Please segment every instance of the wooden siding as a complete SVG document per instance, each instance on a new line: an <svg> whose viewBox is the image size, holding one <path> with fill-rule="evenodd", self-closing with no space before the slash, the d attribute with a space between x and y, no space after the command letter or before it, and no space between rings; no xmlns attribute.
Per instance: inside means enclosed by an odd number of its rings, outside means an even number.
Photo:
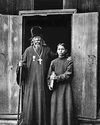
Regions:
<svg viewBox="0 0 100 125"><path fill-rule="evenodd" d="M71 8L76 9L77 9L77 0L63 0L63 8L66 9L73 9Z"/></svg>
<svg viewBox="0 0 100 125"><path fill-rule="evenodd" d="M98 0L0 0L0 13L2 14L15 15L19 13L19 11L26 10L39 10L54 9L77 9L78 12L93 12L95 11L100 12L100 1Z"/></svg>
<svg viewBox="0 0 100 125"><path fill-rule="evenodd" d="M97 77L98 81L97 80L98 84L97 88L98 86L97 98L98 96L98 102L97 100L98 106L98 116L100 119L100 34L99 36L100 32L100 28L98 30L98 71L97 69L98 79ZM99 16L99 23L98 27L100 27L100 15Z"/></svg>
<svg viewBox="0 0 100 125"><path fill-rule="evenodd" d="M100 4L99 0L77 0L77 6L78 12L87 12L100 11L100 7L99 9Z"/></svg>
<svg viewBox="0 0 100 125"><path fill-rule="evenodd" d="M0 0L0 13L2 14L17 15L19 14L19 11L24 10L39 10L54 9L62 9L63 7L63 1L61 0Z"/></svg>
<svg viewBox="0 0 100 125"><path fill-rule="evenodd" d="M16 82L16 70L17 64L19 60L20 58L21 60L22 48L22 17L18 16L9 16L9 21L10 25L9 34L8 49L8 70L9 68L8 73L8 79L7 84L8 82L9 98L9 113L13 114L16 113L17 113L18 103L18 86Z"/></svg>
<svg viewBox="0 0 100 125"><path fill-rule="evenodd" d="M77 9L77 12L83 12L81 13L88 12L97 12L95 11L100 12L100 1L98 0L63 0L63 8L66 9L70 9L74 8Z"/></svg>
<svg viewBox="0 0 100 125"><path fill-rule="evenodd" d="M0 0L0 13L3 14L14 15L18 15L20 10L34 10L34 0Z"/></svg>
<svg viewBox="0 0 100 125"><path fill-rule="evenodd" d="M87 13L85 14L74 14L73 17L72 24L73 22L72 29L72 52L74 64L74 73L73 86L75 103L78 115L81 117L94 118L96 118L97 114L97 44L98 26L98 13Z"/></svg>
<svg viewBox="0 0 100 125"><path fill-rule="evenodd" d="M9 17L7 16L0 16L0 112L1 114L5 112L8 112L9 110L9 105L8 92L9 94L8 90L7 77L7 70L8 66L7 61L8 52L7 50L8 46L8 42L7 44L9 36L8 32L9 28Z"/></svg>

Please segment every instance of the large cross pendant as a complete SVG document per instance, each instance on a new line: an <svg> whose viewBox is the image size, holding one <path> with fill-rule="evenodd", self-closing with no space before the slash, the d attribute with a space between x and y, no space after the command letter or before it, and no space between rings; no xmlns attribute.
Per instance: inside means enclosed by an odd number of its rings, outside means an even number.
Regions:
<svg viewBox="0 0 100 125"><path fill-rule="evenodd" d="M42 63L42 59L40 58L38 59L40 66Z"/></svg>

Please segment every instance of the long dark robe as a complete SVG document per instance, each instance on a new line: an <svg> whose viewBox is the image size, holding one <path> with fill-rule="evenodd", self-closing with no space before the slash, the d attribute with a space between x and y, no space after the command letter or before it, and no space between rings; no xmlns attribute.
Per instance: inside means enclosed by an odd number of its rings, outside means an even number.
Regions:
<svg viewBox="0 0 100 125"><path fill-rule="evenodd" d="M24 87L23 102L23 125L49 125L49 119L50 107L49 103L50 101L50 96L48 92L47 82L47 74L49 67L51 59L52 59L51 56L53 56L53 53L51 52L49 47L43 46L43 52L41 57L42 59L42 64L39 64L39 60L38 62L39 57L38 56L34 50L32 46L29 46L25 51L23 55L23 60L22 75L22 79ZM19 73L17 71L17 82L19 78ZM34 58L36 59L33 59Z"/></svg>
<svg viewBox="0 0 100 125"><path fill-rule="evenodd" d="M66 58L64 57L62 58L58 58L52 61L50 67L48 77L49 80L51 73L52 75L52 71L54 71L55 72L57 76L57 80L54 83L54 87L52 92L51 103L51 125L74 125L73 122L74 122L73 119L73 110L72 95L71 86L70 82L71 84L72 74L72 61L71 57Z"/></svg>

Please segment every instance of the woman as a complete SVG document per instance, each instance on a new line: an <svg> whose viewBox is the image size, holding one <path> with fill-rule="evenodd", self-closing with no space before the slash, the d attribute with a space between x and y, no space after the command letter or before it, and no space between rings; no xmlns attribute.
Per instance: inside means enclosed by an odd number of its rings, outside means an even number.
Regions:
<svg viewBox="0 0 100 125"><path fill-rule="evenodd" d="M73 65L71 56L68 55L66 47L64 43L59 43L57 47L58 58L52 61L49 69L48 78L48 85L50 90L52 90L51 103L51 125L76 125L72 123L73 121L73 113L72 98L71 85L72 73L72 69ZM51 82L54 80L54 83Z"/></svg>
<svg viewBox="0 0 100 125"><path fill-rule="evenodd" d="M23 58L22 63L21 65L21 61L19 66L23 65L22 66L22 81L24 86L23 109L23 125L48 125L49 123L49 107L51 107L47 105L49 105L50 96L48 92L47 81L46 83L47 74L51 59L55 56L50 50L50 48L46 46L46 45L43 39L42 39L40 31L41 31L41 27L35 27L37 26L33 27L31 31L32 35L31 42L31 46L28 47L25 51L23 55ZM17 82L19 78L19 74L17 70Z"/></svg>

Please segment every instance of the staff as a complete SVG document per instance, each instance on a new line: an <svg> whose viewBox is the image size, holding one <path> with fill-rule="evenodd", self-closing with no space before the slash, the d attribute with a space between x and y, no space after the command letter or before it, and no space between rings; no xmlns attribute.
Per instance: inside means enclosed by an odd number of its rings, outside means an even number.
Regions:
<svg viewBox="0 0 100 125"><path fill-rule="evenodd" d="M21 114L22 112L20 114L20 106L22 98L22 87L21 82L22 68L22 62L19 62L19 92L18 105L18 110L17 121L17 125L22 125L20 124L24 121L22 120L21 119ZM21 109L22 110L22 106Z"/></svg>

